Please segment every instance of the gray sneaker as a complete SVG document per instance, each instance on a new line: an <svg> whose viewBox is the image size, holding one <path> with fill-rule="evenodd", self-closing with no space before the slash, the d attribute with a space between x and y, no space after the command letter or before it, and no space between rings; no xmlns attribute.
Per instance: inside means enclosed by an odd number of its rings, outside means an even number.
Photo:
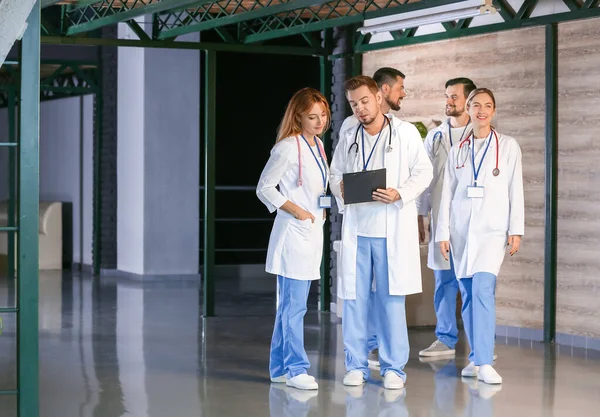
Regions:
<svg viewBox="0 0 600 417"><path fill-rule="evenodd" d="M378 348L375 349L369 352L368 357L368 365L372 367L379 368L380 366L378 351Z"/></svg>
<svg viewBox="0 0 600 417"><path fill-rule="evenodd" d="M440 356L455 355L455 349L452 349L443 343L439 340L435 340L431 345L431 346L419 352L419 356L431 357Z"/></svg>

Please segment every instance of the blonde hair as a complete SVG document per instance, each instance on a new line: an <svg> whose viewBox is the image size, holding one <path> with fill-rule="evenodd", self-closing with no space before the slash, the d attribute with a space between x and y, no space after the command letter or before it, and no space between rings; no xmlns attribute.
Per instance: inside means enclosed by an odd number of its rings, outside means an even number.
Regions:
<svg viewBox="0 0 600 417"><path fill-rule="evenodd" d="M300 121L300 117L308 112L317 103L321 104L327 115L327 122L323 132L329 129L331 122L331 113L329 105L326 99L321 92L313 88L306 87L296 92L289 102L282 120L278 128L276 143L286 138L300 134L302 130Z"/></svg>
<svg viewBox="0 0 600 417"><path fill-rule="evenodd" d="M488 95L491 99L495 110L496 106L496 102L495 97L492 91L486 88L476 88L469 94L467 99L466 102L466 107L470 107L471 102L474 98L476 95L484 93Z"/></svg>

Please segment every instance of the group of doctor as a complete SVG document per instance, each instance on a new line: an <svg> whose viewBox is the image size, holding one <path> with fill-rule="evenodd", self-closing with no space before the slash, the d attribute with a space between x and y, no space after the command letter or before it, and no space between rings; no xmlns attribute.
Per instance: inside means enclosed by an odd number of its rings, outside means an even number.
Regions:
<svg viewBox="0 0 600 417"><path fill-rule="evenodd" d="M493 367L495 328L495 295L496 279L508 248L511 255L517 252L524 232L524 205L520 147L515 139L497 132L491 124L496 108L495 95L488 89L478 88L467 78L450 79L446 85L446 121L430 132L424 142L415 126L394 116L389 110L398 111L405 96L404 74L394 68L380 68L372 77L358 76L345 81L345 93L354 114L343 122L330 167L320 137L331 125L331 112L326 98L316 89L304 88L292 97L279 127L276 142L257 184L257 196L271 212L277 212L270 237L265 271L277 275L278 304L271 344L269 369L271 381L300 389L318 389L318 382L307 373L310 364L304 348L304 320L311 281L319 279L323 244L323 225L332 202L328 188L335 198L339 212L343 213L341 259L341 296L344 300L343 332L346 373L342 384L359 387L369 379L369 360L378 363L385 389L403 389L406 379L404 368L410 356L405 310L405 296L422 292L419 244L424 238L424 217L430 217L430 239L428 267L435 271L436 342L420 352L421 356L453 355L457 339L455 311L458 288L461 292L463 321L470 348L469 365L461 371L464 377L474 377L488 384L499 384L503 380ZM344 174L385 168L386 188L373 191L372 202L344 204Z"/></svg>

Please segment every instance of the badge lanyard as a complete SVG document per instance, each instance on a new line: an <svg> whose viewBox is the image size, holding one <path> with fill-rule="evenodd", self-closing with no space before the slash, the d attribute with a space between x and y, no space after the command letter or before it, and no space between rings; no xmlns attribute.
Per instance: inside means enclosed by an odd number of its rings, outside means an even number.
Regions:
<svg viewBox="0 0 600 417"><path fill-rule="evenodd" d="M363 125L362 132L362 145L363 153L362 151L363 157L363 171L366 171L369 163L377 146L379 140L384 129L387 118L384 118L384 121L381 128L374 145L370 153L368 158L365 163L365 151L364 132L365 130Z"/></svg>
<svg viewBox="0 0 600 417"><path fill-rule="evenodd" d="M327 186L326 169L326 163L323 155L324 153L317 139L315 137L315 142L316 142L321 159L323 163L323 168L307 140L302 134L301 136L306 143L314 159L318 166L322 177L323 185L323 195L326 195ZM300 165L301 167L301 161L299 161Z"/></svg>
<svg viewBox="0 0 600 417"><path fill-rule="evenodd" d="M480 171L484 160L488 150L491 142L492 136L494 132L492 131L490 134L486 147L481 159L478 167L476 169L475 164L475 138L473 141L473 145L471 146L472 150L471 154L472 154L473 173L474 177L474 186L477 187L477 182Z"/></svg>

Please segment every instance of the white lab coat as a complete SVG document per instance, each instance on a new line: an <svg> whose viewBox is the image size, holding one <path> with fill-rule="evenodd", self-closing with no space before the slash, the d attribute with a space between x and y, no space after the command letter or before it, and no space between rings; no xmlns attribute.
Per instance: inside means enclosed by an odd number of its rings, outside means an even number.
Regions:
<svg viewBox="0 0 600 417"><path fill-rule="evenodd" d="M426 153L419 133L416 127L410 123L402 121L394 116L388 115L392 125L392 153L384 152L384 165L387 170L387 186L396 188L401 196L400 200L387 206L387 246L389 285L389 295L404 295L420 293L422 289L420 257L418 237L416 199L428 186L432 178L432 166ZM353 204L344 207L342 231L341 266L341 294L343 299L356 299L356 277L357 227L356 208ZM356 127L340 132L340 137L332 160L330 184L332 193L341 201L341 191L340 184L344 173L361 171L361 147L357 157L354 148L349 154L348 149L354 141ZM388 140L378 145L388 147Z"/></svg>
<svg viewBox="0 0 600 417"><path fill-rule="evenodd" d="M521 151L516 139L498 133L499 150L493 135L478 177L477 186L484 186L484 198L467 198L467 187L473 185L473 166L470 154L463 168L455 168L463 163L457 163L459 144L454 144L447 161L435 241L440 242L449 240L457 278L471 278L475 272L488 272L497 276L507 251L508 235L524 235L524 204ZM478 166L485 149L485 142L475 158L475 165ZM498 166L500 173L498 177L493 177L493 171L496 166L496 151L498 151Z"/></svg>
<svg viewBox="0 0 600 417"><path fill-rule="evenodd" d="M428 247L428 257L427 266L433 270L450 270L450 262L443 257L439 249L439 245L435 243L435 231L438 219L438 214L442 192L446 162L451 148L450 139L448 134L449 122L449 118L439 126L429 132L424 142L425 148L433 166L433 179L427 190L420 195L417 201L418 214L422 216L428 216L431 211L430 226L430 237ZM440 144L434 147L434 137L436 142L441 140ZM453 139L458 141L458 138Z"/></svg>
<svg viewBox="0 0 600 417"><path fill-rule="evenodd" d="M282 140L273 147L270 158L264 168L257 186L256 195L267 207L271 213L277 210L270 237L265 268L266 272L298 280L319 280L323 246L323 209L319 207L319 198L323 193L323 178L315 160L304 140L299 138L301 146L302 175L303 185L298 187L299 172L297 143L295 136ZM309 219L301 221L280 208L288 200L311 213L315 218L314 223ZM325 179L328 184L329 171L326 164ZM322 165L318 151L313 150Z"/></svg>

